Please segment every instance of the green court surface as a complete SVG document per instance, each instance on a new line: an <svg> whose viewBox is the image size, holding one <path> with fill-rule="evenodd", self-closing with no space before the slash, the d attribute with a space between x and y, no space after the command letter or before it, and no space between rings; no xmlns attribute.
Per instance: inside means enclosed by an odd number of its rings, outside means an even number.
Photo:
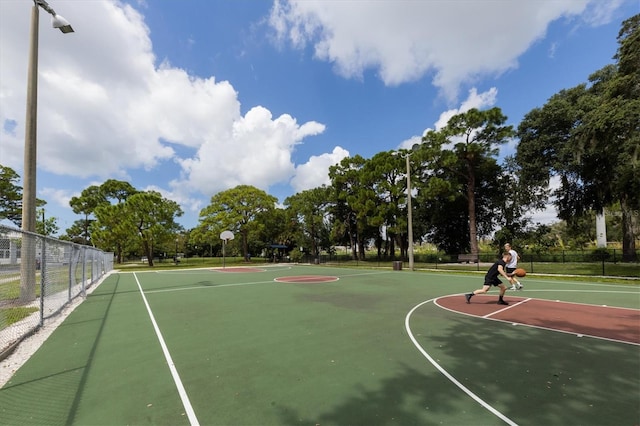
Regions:
<svg viewBox="0 0 640 426"><path fill-rule="evenodd" d="M467 292L482 286L482 275L278 265L259 269L205 269L111 274L62 324L0 391L0 425L435 425L640 425L640 345L502 322L451 312L432 302L436 297ZM529 278L521 279L526 289L509 295L635 309L640 309L640 285Z"/></svg>

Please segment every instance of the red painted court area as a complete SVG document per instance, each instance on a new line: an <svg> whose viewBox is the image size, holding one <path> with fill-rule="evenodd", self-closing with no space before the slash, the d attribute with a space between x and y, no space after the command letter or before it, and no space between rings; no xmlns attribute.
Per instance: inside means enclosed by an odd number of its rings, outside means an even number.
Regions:
<svg viewBox="0 0 640 426"><path fill-rule="evenodd" d="M463 295L446 296L437 299L436 304L449 310L473 316L573 333L580 335L597 337L640 345L640 310L565 302L510 296L504 298L509 302L509 306L497 305L497 294L490 295L477 295L472 298L471 303L467 304Z"/></svg>

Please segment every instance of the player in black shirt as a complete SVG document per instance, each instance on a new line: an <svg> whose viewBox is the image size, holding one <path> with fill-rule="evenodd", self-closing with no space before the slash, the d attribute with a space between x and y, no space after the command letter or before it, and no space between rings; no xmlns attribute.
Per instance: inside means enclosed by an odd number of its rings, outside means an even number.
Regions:
<svg viewBox="0 0 640 426"><path fill-rule="evenodd" d="M504 276L512 285L514 282L514 278L507 275L506 269L506 265L511 259L511 253L505 252L500 260L496 261L489 269L485 276L484 285L482 289L479 289L465 295L466 301L468 304L474 295L487 293L491 286L496 286L500 288L499 299L497 303L501 305L508 305L508 302L504 301L503 297L507 289L506 287L499 278L500 275Z"/></svg>

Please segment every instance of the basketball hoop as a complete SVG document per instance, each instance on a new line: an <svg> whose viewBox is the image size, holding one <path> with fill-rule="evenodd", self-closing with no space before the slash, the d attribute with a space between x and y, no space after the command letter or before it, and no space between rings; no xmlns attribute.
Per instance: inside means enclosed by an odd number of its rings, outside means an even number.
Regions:
<svg viewBox="0 0 640 426"><path fill-rule="evenodd" d="M233 240L234 239L234 235L231 231L225 230L220 235L220 239L224 240L226 244L229 240Z"/></svg>
<svg viewBox="0 0 640 426"><path fill-rule="evenodd" d="M226 245L229 241L234 239L234 235L231 231L227 230L224 230L220 235L220 239L224 240L223 241L223 269L225 266L226 260L225 251Z"/></svg>

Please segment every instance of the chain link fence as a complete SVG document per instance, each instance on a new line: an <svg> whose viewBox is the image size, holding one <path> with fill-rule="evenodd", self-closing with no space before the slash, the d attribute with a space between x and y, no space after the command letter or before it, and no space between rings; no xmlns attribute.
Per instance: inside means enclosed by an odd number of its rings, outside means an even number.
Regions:
<svg viewBox="0 0 640 426"><path fill-rule="evenodd" d="M107 253L94 248L39 235L0 225L0 360L4 359L25 338L44 325L45 320L59 314L65 306L79 296L85 296L85 291L113 268L113 253Z"/></svg>
<svg viewBox="0 0 640 426"><path fill-rule="evenodd" d="M640 278L640 261L622 262L622 251L614 249L596 249L592 250L571 251L565 250L551 250L541 253L519 252L521 258L517 265L526 269L527 273L535 273L555 275L575 275L617 277L622 277L636 280ZM472 271L486 271L499 257L498 252L484 252L474 256L467 254L414 254L414 267L418 269L428 269ZM300 263L321 264L338 264L346 266L362 266L391 267L397 269L407 268L408 257L378 256L369 254L365 260L354 260L350 254L338 254L314 256L306 254L299 259ZM636 250L635 258L640 260L640 250Z"/></svg>

